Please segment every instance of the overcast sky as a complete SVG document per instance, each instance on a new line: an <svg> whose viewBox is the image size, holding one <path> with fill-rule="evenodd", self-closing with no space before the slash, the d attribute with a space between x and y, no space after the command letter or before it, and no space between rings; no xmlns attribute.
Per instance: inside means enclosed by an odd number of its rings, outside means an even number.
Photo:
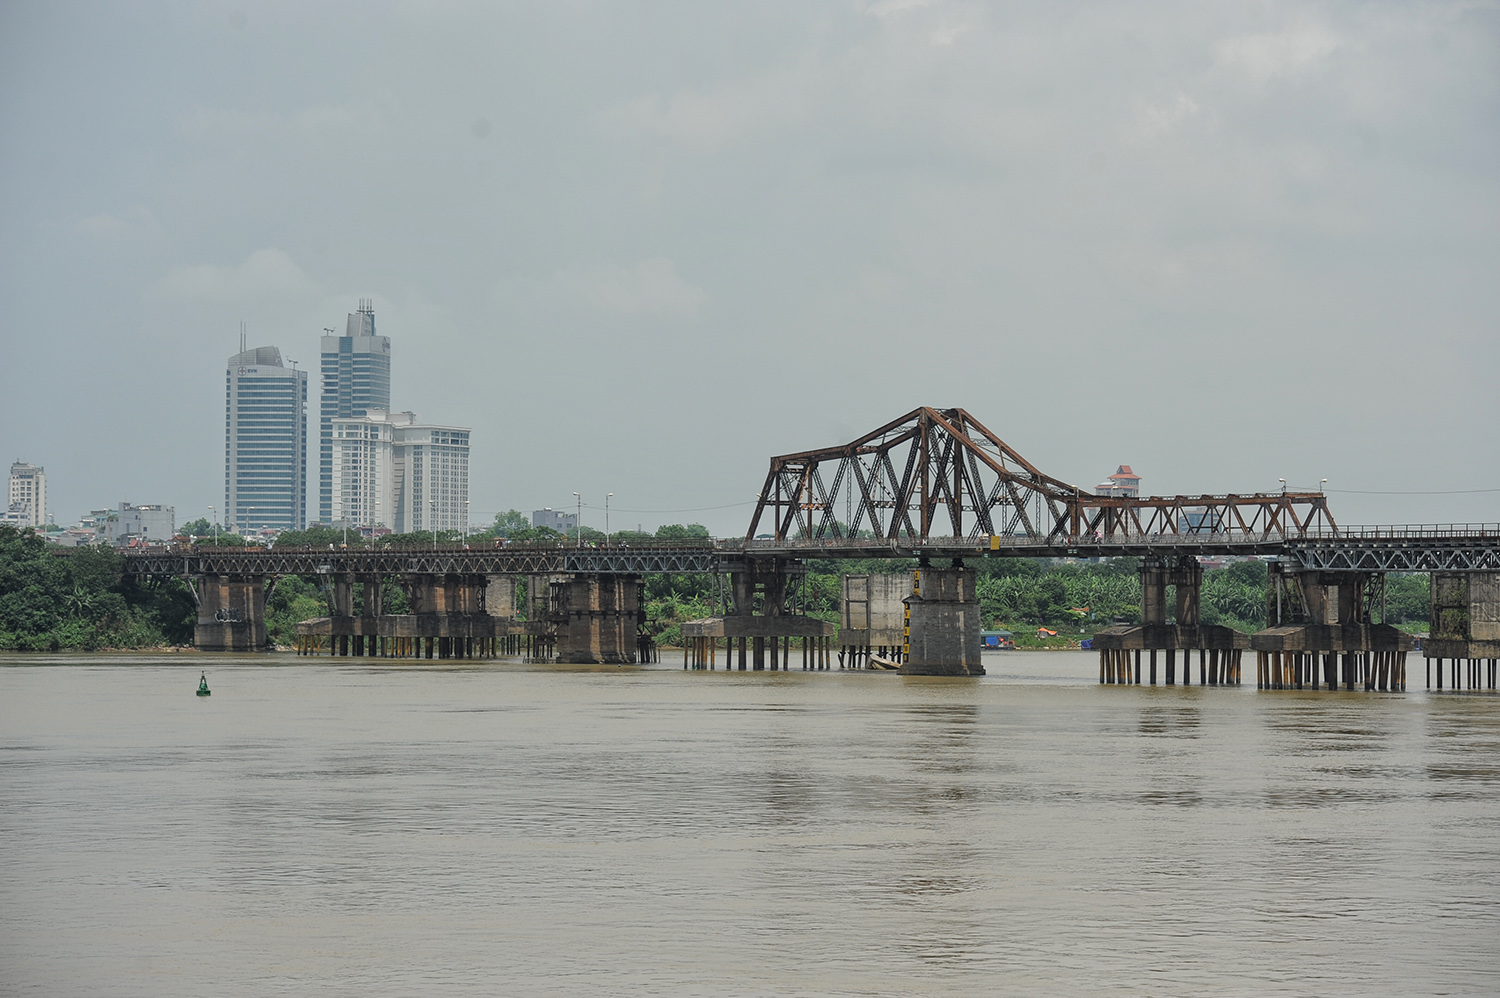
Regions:
<svg viewBox="0 0 1500 998"><path fill-rule="evenodd" d="M223 505L224 367L240 331L315 370L319 336L369 296L393 350L393 404L430 421L472 426L472 518L614 496L612 526L699 520L719 535L743 532L770 455L842 442L919 405L963 406L1049 474L1086 487L1129 462L1152 494L1267 490L1328 480L1341 522L1500 521L1500 493L1377 496L1372 492L1500 489L1500 20L1495 3L979 4L913 0L772 3L74 4L0 4L0 457L44 464L57 522L121 500L175 504L179 524Z"/></svg>

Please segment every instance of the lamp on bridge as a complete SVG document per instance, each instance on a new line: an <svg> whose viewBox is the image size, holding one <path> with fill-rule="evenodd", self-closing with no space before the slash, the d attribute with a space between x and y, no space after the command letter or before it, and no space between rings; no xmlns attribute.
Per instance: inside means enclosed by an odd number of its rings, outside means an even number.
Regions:
<svg viewBox="0 0 1500 998"><path fill-rule="evenodd" d="M1281 490L1283 494L1286 492L1287 487L1285 478L1279 478L1278 480L1281 485Z"/></svg>
<svg viewBox="0 0 1500 998"><path fill-rule="evenodd" d="M612 497L613 493L607 493L605 503L606 544L608 547L610 534L609 523L609 501Z"/></svg>
<svg viewBox="0 0 1500 998"><path fill-rule="evenodd" d="M575 525L575 529L577 534L577 547L582 548L581 519L581 495L576 491L572 493L577 501L577 513Z"/></svg>

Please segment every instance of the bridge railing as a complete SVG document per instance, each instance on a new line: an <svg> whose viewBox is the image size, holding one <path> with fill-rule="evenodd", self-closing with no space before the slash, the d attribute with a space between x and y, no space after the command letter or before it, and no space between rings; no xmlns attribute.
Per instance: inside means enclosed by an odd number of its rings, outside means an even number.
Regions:
<svg viewBox="0 0 1500 998"><path fill-rule="evenodd" d="M1336 534L1314 531L1311 536L1334 536L1363 539L1424 539L1447 538L1489 538L1500 537L1500 523L1452 523L1446 524L1360 525L1342 526Z"/></svg>

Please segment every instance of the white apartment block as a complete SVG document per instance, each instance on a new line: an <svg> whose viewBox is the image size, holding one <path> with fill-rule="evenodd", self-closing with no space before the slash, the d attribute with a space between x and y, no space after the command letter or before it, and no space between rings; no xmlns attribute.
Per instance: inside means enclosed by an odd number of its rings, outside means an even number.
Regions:
<svg viewBox="0 0 1500 998"><path fill-rule="evenodd" d="M397 532L424 530L468 530L469 441L469 428L413 424L396 428L395 440L398 456Z"/></svg>
<svg viewBox="0 0 1500 998"><path fill-rule="evenodd" d="M46 481L44 468L18 461L10 467L8 495L8 508L0 518L0 522L6 522L21 527L41 527L45 525L47 512L46 497Z"/></svg>
<svg viewBox="0 0 1500 998"><path fill-rule="evenodd" d="M423 530L465 530L468 522L468 490L469 428L420 424L412 412L393 413L372 408L365 416L332 419L332 522L345 521L356 527L386 527L399 534Z"/></svg>
<svg viewBox="0 0 1500 998"><path fill-rule="evenodd" d="M352 526L394 528L396 507L395 496L395 456L393 452L394 421L410 414L390 414L380 410L370 410L367 416L336 418L331 419L331 523L346 522Z"/></svg>

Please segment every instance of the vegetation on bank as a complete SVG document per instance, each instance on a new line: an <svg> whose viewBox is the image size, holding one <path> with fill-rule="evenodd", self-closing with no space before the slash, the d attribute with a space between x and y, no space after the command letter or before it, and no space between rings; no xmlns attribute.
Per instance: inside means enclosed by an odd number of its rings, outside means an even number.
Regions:
<svg viewBox="0 0 1500 998"><path fill-rule="evenodd" d="M32 530L0 524L0 649L30 651L129 649L191 643L197 608L181 579L126 580L122 577L120 553L109 547L89 546L68 550L65 555Z"/></svg>

